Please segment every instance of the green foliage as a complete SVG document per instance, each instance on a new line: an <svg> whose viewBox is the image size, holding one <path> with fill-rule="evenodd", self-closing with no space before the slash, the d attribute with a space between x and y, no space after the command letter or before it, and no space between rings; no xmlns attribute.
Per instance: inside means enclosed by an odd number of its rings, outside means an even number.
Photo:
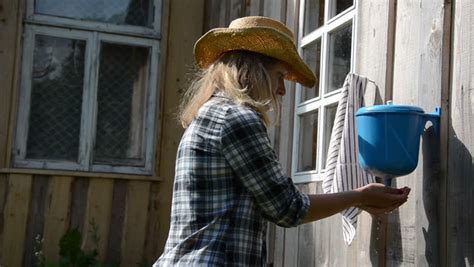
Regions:
<svg viewBox="0 0 474 267"><path fill-rule="evenodd" d="M60 259L59 266L62 267L76 266L78 267L97 266L98 262L97 258L98 254L97 248L92 250L91 252L86 252L81 249L80 245L81 239L81 235L78 229L77 228L69 230L64 234L60 241L59 248L60 246Z"/></svg>
<svg viewBox="0 0 474 267"><path fill-rule="evenodd" d="M35 245L34 247L36 263L35 261L35 267L116 267L120 266L120 262L108 263L99 261L98 246L100 239L98 226L93 219L90 223L90 230L88 234L94 246L93 251L84 251L81 247L81 233L77 228L69 229L61 238L59 244L59 263L48 261L44 255L42 250L43 240L40 235L35 238ZM141 267L144 266L149 266L144 258L137 266Z"/></svg>
<svg viewBox="0 0 474 267"><path fill-rule="evenodd" d="M61 238L59 244L59 263L52 262L45 258L42 248L43 241L39 235L35 239L35 256L36 260L35 265L37 267L95 267L110 266L99 262L98 257L98 242L99 244L98 227L93 220L90 223L92 229L89 234L95 247L92 251L86 252L81 247L81 233L77 228L69 229Z"/></svg>

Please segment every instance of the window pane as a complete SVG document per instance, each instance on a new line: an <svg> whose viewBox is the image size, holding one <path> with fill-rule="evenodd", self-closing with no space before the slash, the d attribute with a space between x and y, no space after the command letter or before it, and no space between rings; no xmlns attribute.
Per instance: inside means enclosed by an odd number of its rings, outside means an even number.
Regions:
<svg viewBox="0 0 474 267"><path fill-rule="evenodd" d="M306 0L305 3L305 12L304 31L304 35L306 35L311 32L315 30L324 24L324 14L325 0Z"/></svg>
<svg viewBox="0 0 474 267"><path fill-rule="evenodd" d="M33 67L29 123L26 158L35 159L50 159L76 161L78 157L82 99L84 72L84 64L86 41L38 35L35 38L35 44L33 60Z"/></svg>
<svg viewBox="0 0 474 267"><path fill-rule="evenodd" d="M300 125L299 144L298 165L297 172L316 170L317 150L318 124L318 110L300 116Z"/></svg>
<svg viewBox="0 0 474 267"><path fill-rule="evenodd" d="M60 17L82 20L94 21L122 25L128 25L152 27L153 21L153 0L116 0L112 1L94 0L35 0L35 13Z"/></svg>
<svg viewBox="0 0 474 267"><path fill-rule="evenodd" d="M346 75L350 72L351 58L352 24L350 24L330 34L329 47L329 51L328 88L328 92L341 88L345 79Z"/></svg>
<svg viewBox="0 0 474 267"><path fill-rule="evenodd" d="M149 48L131 46L108 43L101 43L98 94L98 110L94 162L116 164L143 165L144 153L144 138L146 97L149 75Z"/></svg>
<svg viewBox="0 0 474 267"><path fill-rule="evenodd" d="M325 121L324 126L325 137L324 138L324 149L322 158L323 160L324 166L326 166L326 158L329 146L330 139L332 132L333 127L337 108L337 102L336 104L326 107Z"/></svg>
<svg viewBox="0 0 474 267"><path fill-rule="evenodd" d="M320 73L321 51L321 39L318 39L313 43L303 49L303 56L304 60L314 72L316 75L316 77L320 77ZM306 101L319 96L319 81L311 88L303 87L302 94L302 102Z"/></svg>
<svg viewBox="0 0 474 267"><path fill-rule="evenodd" d="M335 0L337 1L333 1L333 8L331 13L332 13L331 17L333 17L347 9L353 5L353 0Z"/></svg>

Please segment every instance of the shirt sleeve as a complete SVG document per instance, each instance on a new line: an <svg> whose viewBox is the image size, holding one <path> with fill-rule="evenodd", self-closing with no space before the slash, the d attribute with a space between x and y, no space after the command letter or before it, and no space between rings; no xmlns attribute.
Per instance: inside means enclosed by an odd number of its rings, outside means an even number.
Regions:
<svg viewBox="0 0 474 267"><path fill-rule="evenodd" d="M300 224L302 219L307 213L309 206L309 199L307 195L299 191L293 183L291 179L283 174L280 164L272 147L265 127L262 121L256 112L248 108L234 108L228 110L222 129L221 142L224 156L227 161L238 178L254 198L264 217L282 227L292 227Z"/></svg>

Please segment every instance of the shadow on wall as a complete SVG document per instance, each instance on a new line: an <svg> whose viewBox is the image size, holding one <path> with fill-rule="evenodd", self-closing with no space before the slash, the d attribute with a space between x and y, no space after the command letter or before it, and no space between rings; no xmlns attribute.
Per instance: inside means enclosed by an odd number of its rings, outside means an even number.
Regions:
<svg viewBox="0 0 474 267"><path fill-rule="evenodd" d="M474 166L472 154L455 132L451 125L449 129L448 165L447 182L446 212L447 232L446 248L447 266L474 266L474 170ZM468 135L471 135L471 141L473 133L469 131L466 126L463 136L465 139L469 139ZM473 143L470 143L472 151Z"/></svg>
<svg viewBox="0 0 474 267"><path fill-rule="evenodd" d="M440 197L442 193L440 190L441 172L440 168L441 164L440 158L440 152L439 137L434 131L433 127L429 127L424 133L422 137L423 170L422 191L422 197L425 214L428 224L427 228L423 227L422 228L425 246L425 259L429 266L440 266L440 216L439 212L440 208Z"/></svg>

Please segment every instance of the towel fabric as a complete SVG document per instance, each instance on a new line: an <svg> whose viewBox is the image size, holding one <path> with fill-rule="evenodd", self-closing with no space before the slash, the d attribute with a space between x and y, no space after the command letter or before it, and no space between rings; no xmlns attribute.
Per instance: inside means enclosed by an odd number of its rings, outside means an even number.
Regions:
<svg viewBox="0 0 474 267"><path fill-rule="evenodd" d="M322 187L324 193L333 193L351 190L375 181L375 177L363 170L358 163L358 149L357 134L355 122L355 114L358 109L364 105L364 95L367 84L367 78L359 76L350 72L346 77L343 87L341 99L339 100L329 146L328 155L326 162L326 170L323 181ZM352 207L341 212L342 216L343 236L346 243L350 244L355 236L357 223L357 218L361 211L357 208Z"/></svg>

